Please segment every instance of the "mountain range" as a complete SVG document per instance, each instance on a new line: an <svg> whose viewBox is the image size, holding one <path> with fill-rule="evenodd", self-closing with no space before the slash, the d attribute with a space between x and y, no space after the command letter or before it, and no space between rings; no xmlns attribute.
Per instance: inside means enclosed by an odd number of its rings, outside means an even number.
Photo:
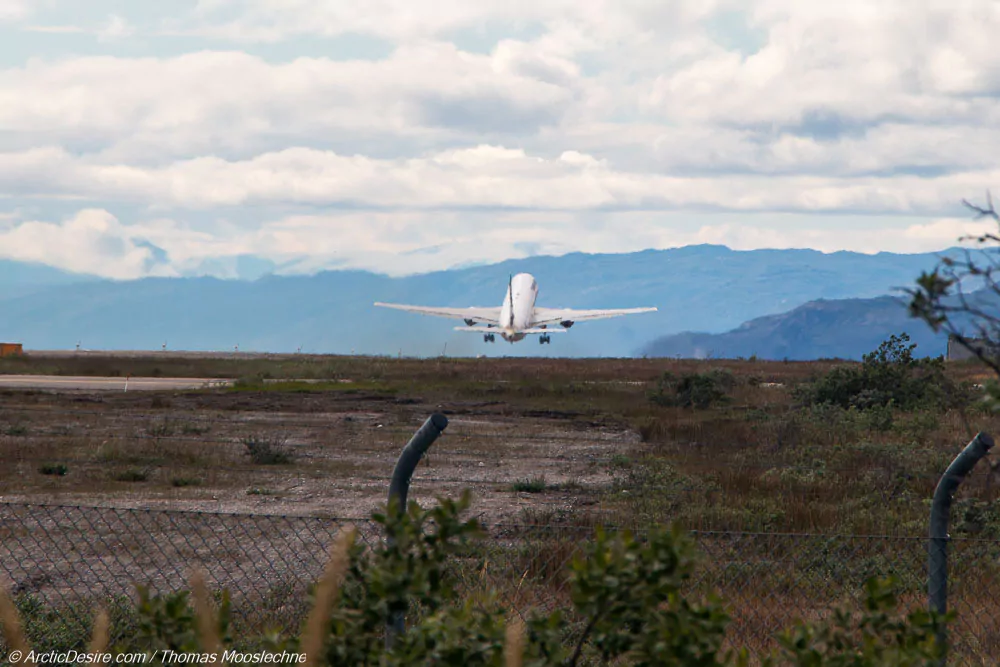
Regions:
<svg viewBox="0 0 1000 667"><path fill-rule="evenodd" d="M891 335L905 333L916 346L915 353L919 356L938 356L946 353L947 335L933 330L922 321L909 316L907 309L908 301L892 295L871 299L816 300L806 303L786 313L755 318L728 332L718 334L686 332L658 338L642 349L643 354L653 357L720 358L756 357L766 359L806 360L824 358L859 359L863 354L874 350Z"/></svg>
<svg viewBox="0 0 1000 667"><path fill-rule="evenodd" d="M325 271L312 275L265 275L255 280L224 280L208 277L163 278L117 281L67 273L39 265L0 262L0 340L22 341L27 349L71 349L78 343L85 349L150 349L233 350L286 352L436 355L632 356L636 354L733 356L739 354L796 358L806 355L857 357L854 345L871 348L861 329L881 330L898 326L899 304L884 296L911 285L922 271L931 269L946 252L918 254L823 252L800 249L737 251L715 244L621 254L569 254L561 256L540 256L397 278L360 270ZM374 301L445 306L499 306L510 274L525 271L535 275L540 285L539 306L581 308L657 306L659 312L581 324L542 347L530 339L512 346L505 343L485 344L480 336L452 331L457 322L372 307Z"/></svg>

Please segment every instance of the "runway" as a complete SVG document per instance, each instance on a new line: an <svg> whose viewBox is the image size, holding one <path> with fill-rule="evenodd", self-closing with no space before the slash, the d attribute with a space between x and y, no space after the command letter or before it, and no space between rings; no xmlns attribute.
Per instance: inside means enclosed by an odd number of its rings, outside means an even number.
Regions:
<svg viewBox="0 0 1000 667"><path fill-rule="evenodd" d="M230 385L232 380L201 378L125 377L52 376L38 375L0 375L0 389L42 389L59 391L84 390L133 391L176 390L197 389Z"/></svg>

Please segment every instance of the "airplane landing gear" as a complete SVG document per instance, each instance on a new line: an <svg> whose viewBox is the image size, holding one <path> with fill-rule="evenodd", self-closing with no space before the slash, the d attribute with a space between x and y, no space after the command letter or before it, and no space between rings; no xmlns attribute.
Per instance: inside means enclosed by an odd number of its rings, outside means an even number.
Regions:
<svg viewBox="0 0 1000 667"><path fill-rule="evenodd" d="M491 333L489 334L484 334L484 342L488 342L491 343L495 342L495 335Z"/></svg>
<svg viewBox="0 0 1000 667"><path fill-rule="evenodd" d="M549 344L550 342L550 336L546 334L539 337L539 343L542 344Z"/></svg>

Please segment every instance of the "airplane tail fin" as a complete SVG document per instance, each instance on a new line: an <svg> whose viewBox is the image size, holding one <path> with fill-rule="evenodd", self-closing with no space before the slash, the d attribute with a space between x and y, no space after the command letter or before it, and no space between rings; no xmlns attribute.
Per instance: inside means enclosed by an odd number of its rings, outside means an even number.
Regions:
<svg viewBox="0 0 1000 667"><path fill-rule="evenodd" d="M514 306L513 301L512 278L512 274L509 274L509 287L508 292L510 303L510 313L508 326L513 328L514 324Z"/></svg>

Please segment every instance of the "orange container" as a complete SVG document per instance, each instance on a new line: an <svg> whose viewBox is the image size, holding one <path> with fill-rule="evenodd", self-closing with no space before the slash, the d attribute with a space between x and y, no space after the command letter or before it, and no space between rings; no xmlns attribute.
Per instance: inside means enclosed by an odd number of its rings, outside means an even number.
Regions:
<svg viewBox="0 0 1000 667"><path fill-rule="evenodd" d="M14 356L23 354L23 346L19 343L0 343L0 357Z"/></svg>

